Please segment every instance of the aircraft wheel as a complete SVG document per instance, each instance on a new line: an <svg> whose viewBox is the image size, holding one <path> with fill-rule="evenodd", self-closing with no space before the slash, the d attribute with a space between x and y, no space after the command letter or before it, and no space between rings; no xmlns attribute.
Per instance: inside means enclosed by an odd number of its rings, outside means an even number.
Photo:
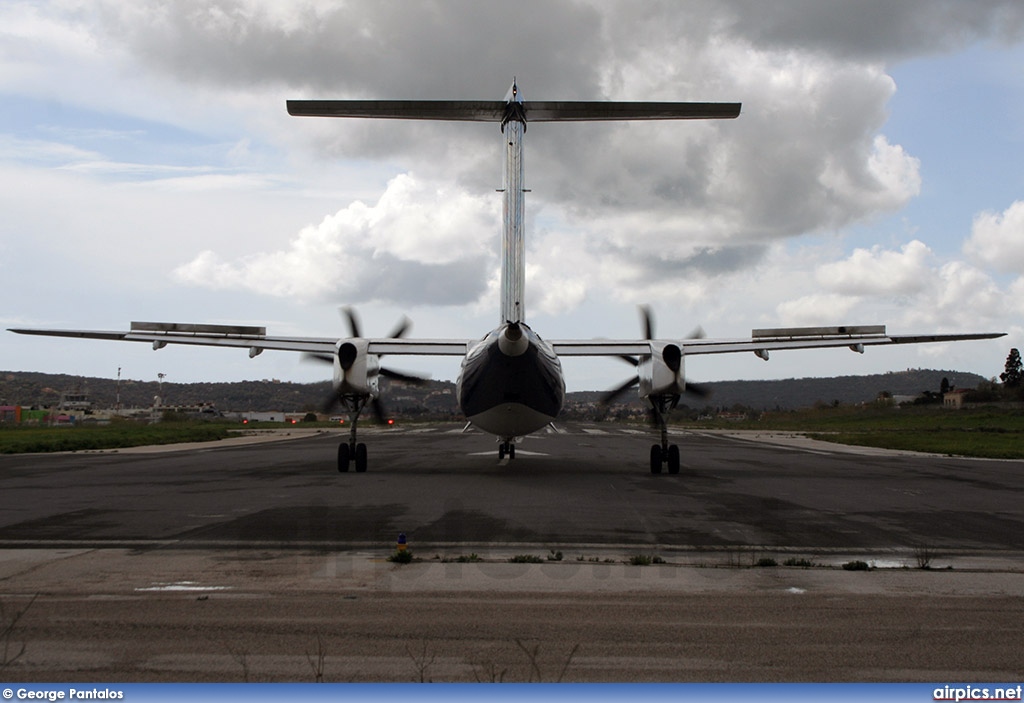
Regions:
<svg viewBox="0 0 1024 703"><path fill-rule="evenodd" d="M367 449L365 443L360 443L356 445L355 458L355 468L356 472L366 472L367 468Z"/></svg>
<svg viewBox="0 0 1024 703"><path fill-rule="evenodd" d="M516 459L515 458L515 445L509 442L508 447L508 456L510 460Z"/></svg>
<svg viewBox="0 0 1024 703"><path fill-rule="evenodd" d="M350 457L350 446L346 443L341 443L338 448L338 457L337 461L338 471L343 473L349 471Z"/></svg>
<svg viewBox="0 0 1024 703"><path fill-rule="evenodd" d="M651 446L650 457L650 470L652 474L660 474L662 470L662 452L660 444L655 444Z"/></svg>
<svg viewBox="0 0 1024 703"><path fill-rule="evenodd" d="M498 453L499 461L505 459L506 447L506 443L504 442L499 443L499 448Z"/></svg>
<svg viewBox="0 0 1024 703"><path fill-rule="evenodd" d="M668 449L667 461L669 474L678 474L680 469L680 453L677 445L670 445Z"/></svg>

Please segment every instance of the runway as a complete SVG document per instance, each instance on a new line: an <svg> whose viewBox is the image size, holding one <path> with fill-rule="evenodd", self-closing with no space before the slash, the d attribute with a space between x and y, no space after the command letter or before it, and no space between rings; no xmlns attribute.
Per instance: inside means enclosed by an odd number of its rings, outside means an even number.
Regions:
<svg viewBox="0 0 1024 703"><path fill-rule="evenodd" d="M184 546L273 544L284 547L364 548L392 545L400 531L418 546L527 544L564 549L582 545L621 545L678 549L753 548L866 551L925 547L948 551L1024 551L1024 461L990 461L852 451L817 442L790 447L710 433L682 433L672 437L682 447L683 467L680 475L651 475L646 467L650 436L641 429L596 425L571 425L523 440L516 459L499 461L493 438L449 425L366 431L363 435L370 448L370 470L364 474L336 472L335 449L341 432L223 449L215 445L176 451L25 455L0 458L0 546L111 545L166 541Z"/></svg>
<svg viewBox="0 0 1024 703"><path fill-rule="evenodd" d="M25 654L1 669L8 680L39 681L741 681L1020 681L1024 672L1018 653L1024 649L1024 462L973 460L850 449L767 434L677 433L684 467L677 477L647 471L648 433L627 426L570 424L523 441L514 461L498 461L494 439L450 425L369 429L370 472L338 474L333 457L341 433L294 433L278 441L67 454L0 456L0 621L24 612L6 641ZM417 562L404 566L387 561L399 532L406 533ZM870 571L843 570L851 559L880 567ZM518 554L539 563L509 563Z"/></svg>

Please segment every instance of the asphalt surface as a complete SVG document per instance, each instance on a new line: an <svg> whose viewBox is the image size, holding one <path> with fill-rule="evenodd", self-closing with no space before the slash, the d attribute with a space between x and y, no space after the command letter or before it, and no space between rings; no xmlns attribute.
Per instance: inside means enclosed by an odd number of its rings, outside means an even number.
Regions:
<svg viewBox="0 0 1024 703"><path fill-rule="evenodd" d="M880 550L925 547L942 550L1024 550L1024 462L850 452L817 442L792 446L764 443L765 437L690 433L673 437L683 450L681 474L650 475L647 465L650 436L641 430L576 425L523 440L513 461L498 461L494 439L453 426L364 432L371 458L367 474L336 472L334 451L342 433L223 448L215 444L181 451L94 453L0 457L0 546L64 543L101 545L170 539L182 546L276 544L283 546L366 547L391 545L401 531L416 545L494 545L523 543L570 549L576 545L618 545L675 548L783 548L837 550Z"/></svg>
<svg viewBox="0 0 1024 703"><path fill-rule="evenodd" d="M335 468L336 433L186 447L0 457L0 619L3 657L0 678L27 681L363 681L963 681L1024 679L1024 462L975 460L847 449L780 435L689 433L672 437L684 449L681 474L651 476L645 464L651 437L642 431L603 425L569 425L520 443L515 461L498 461L494 439L450 425L367 431L370 472L339 474ZM417 561L406 566L389 562L399 531L406 534ZM854 560L876 567L864 572L840 568ZM509 563L520 554L539 563Z"/></svg>

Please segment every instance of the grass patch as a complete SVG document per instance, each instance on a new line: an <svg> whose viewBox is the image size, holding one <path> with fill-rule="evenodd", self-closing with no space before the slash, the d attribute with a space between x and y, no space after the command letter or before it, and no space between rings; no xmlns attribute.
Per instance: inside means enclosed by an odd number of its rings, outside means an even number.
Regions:
<svg viewBox="0 0 1024 703"><path fill-rule="evenodd" d="M938 407L918 407L886 408L870 407L845 407L798 411L765 413L760 419L725 424L699 423L695 426L766 431L790 431L807 433L813 439L853 445L953 455L1008 459L1024 459L1024 411L1017 409L990 407L955 410Z"/></svg>
<svg viewBox="0 0 1024 703"><path fill-rule="evenodd" d="M1019 433L983 431L967 429L905 430L894 429L886 431L843 432L829 434L809 433L810 438L850 445L964 456L1005 459L1024 459L1024 434Z"/></svg>
<svg viewBox="0 0 1024 703"><path fill-rule="evenodd" d="M540 563L544 563L544 560L539 556L534 555L520 554L512 557L507 560L511 563L528 563L533 564Z"/></svg>
<svg viewBox="0 0 1024 703"><path fill-rule="evenodd" d="M784 566L791 567L810 568L816 566L813 562L805 558L790 558L784 561Z"/></svg>
<svg viewBox="0 0 1024 703"><path fill-rule="evenodd" d="M145 425L128 422L115 422L105 426L47 427L1 427L0 432L0 454L98 450L139 446L220 440L228 436L228 426L214 423L164 423Z"/></svg>

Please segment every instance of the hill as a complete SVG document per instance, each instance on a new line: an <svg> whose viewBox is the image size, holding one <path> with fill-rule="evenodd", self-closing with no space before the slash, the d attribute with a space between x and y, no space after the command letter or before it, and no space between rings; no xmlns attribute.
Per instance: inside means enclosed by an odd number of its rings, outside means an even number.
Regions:
<svg viewBox="0 0 1024 703"><path fill-rule="evenodd" d="M155 396L162 396L164 406L186 406L212 403L217 409L238 411L277 410L288 412L316 411L331 394L331 382L297 383L268 380L225 383L162 383L122 379L119 390L117 380L27 372L0 372L0 405L20 405L28 407L48 407L57 404L63 391L80 391L89 394L95 407L115 407L119 391L121 407L151 407ZM743 406L756 410L797 409L822 404L857 404L875 400L881 392L914 396L926 391L938 391L944 377L953 387L974 388L987 379L975 374L940 370L908 370L878 375L793 379L770 381L728 381L703 384L712 392L708 399L684 398L683 403L696 408L728 408ZM391 414L406 416L457 416L454 382L432 381L422 387L413 387L381 379L382 398ZM570 414L585 414L603 396L601 391L568 393L566 408ZM635 397L629 404L640 406Z"/></svg>
<svg viewBox="0 0 1024 703"><path fill-rule="evenodd" d="M878 398L879 394L885 392L893 396L917 396L927 391L938 392L945 378L952 388L974 389L988 380L976 374L944 370L915 369L876 375L794 379L771 381L728 381L707 384L712 392L710 399L715 407L728 408L739 404L756 410L797 409L811 407L820 404L833 405L837 404L848 405L870 402Z"/></svg>

